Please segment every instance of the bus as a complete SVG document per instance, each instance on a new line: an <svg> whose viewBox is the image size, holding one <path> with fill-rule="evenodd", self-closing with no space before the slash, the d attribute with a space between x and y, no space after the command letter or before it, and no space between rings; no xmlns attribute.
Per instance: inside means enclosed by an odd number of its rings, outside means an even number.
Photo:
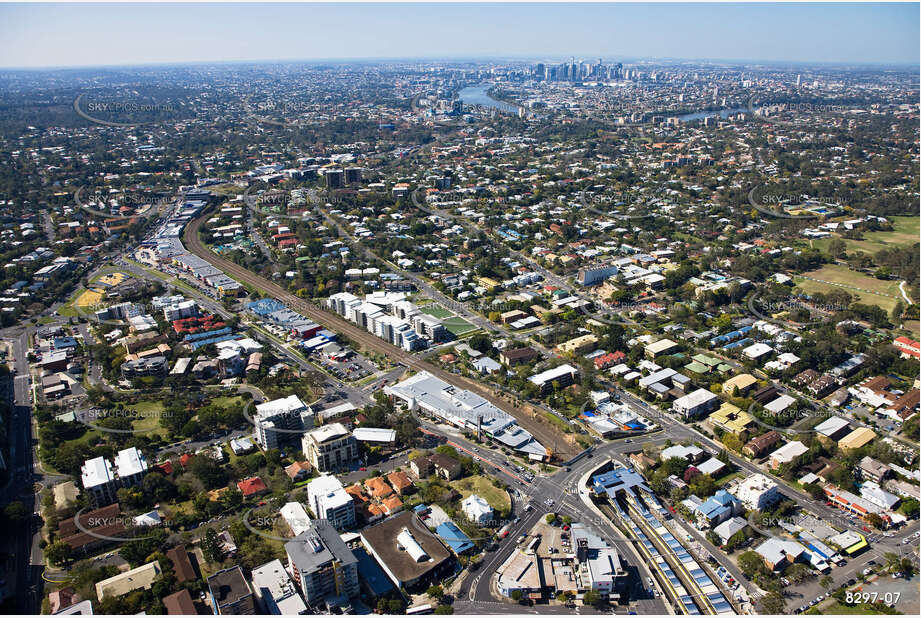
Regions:
<svg viewBox="0 0 921 618"><path fill-rule="evenodd" d="M429 614L433 613L433 607L429 604L425 604L407 608L405 612L406 615L421 614Z"/></svg>

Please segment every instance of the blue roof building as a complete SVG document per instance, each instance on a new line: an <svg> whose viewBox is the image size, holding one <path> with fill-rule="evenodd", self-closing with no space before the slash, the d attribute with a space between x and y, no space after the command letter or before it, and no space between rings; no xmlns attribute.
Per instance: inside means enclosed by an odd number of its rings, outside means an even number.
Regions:
<svg viewBox="0 0 921 618"><path fill-rule="evenodd" d="M712 496L698 506L695 512L699 523L702 525L712 526L717 525L727 520L737 513L741 508L741 502L734 496L725 490L719 490Z"/></svg>
<svg viewBox="0 0 921 618"><path fill-rule="evenodd" d="M55 350L61 350L70 348L74 348L77 346L77 342L75 338L70 336L63 337L58 337L53 339L53 346Z"/></svg>
<svg viewBox="0 0 921 618"><path fill-rule="evenodd" d="M451 521L447 521L436 527L435 532L452 550L455 554L459 555L471 550L475 547L471 540Z"/></svg>
<svg viewBox="0 0 921 618"><path fill-rule="evenodd" d="M629 491L636 487L651 494L653 493L647 485L642 475L629 468L616 468L611 471L596 475L592 479L593 488L596 494L607 493L609 497L614 498L618 492L625 491Z"/></svg>

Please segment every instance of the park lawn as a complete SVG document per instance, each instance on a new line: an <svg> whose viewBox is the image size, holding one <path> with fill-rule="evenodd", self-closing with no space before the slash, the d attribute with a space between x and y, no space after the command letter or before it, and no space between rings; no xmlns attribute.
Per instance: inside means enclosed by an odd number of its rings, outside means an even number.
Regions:
<svg viewBox="0 0 921 618"><path fill-rule="evenodd" d="M889 218L893 226L893 231L875 231L863 233L864 239L858 240L844 238L838 235L827 238L812 240L812 246L827 253L828 245L833 238L841 238L846 244L848 254L860 251L873 255L884 249L902 246L908 246L918 242L921 218L912 216L898 216Z"/></svg>
<svg viewBox="0 0 921 618"><path fill-rule="evenodd" d="M451 317L452 313L448 310L434 303L429 305L421 307L419 308L422 312L437 318L440 319L445 319Z"/></svg>
<svg viewBox="0 0 921 618"><path fill-rule="evenodd" d="M241 396L237 395L230 396L221 396L212 398L211 402L216 405L225 408L229 407L238 403L242 403L243 400Z"/></svg>
<svg viewBox="0 0 921 618"><path fill-rule="evenodd" d="M489 479L484 476L478 475L449 482L450 486L460 492L464 500L472 494L478 495L487 501L493 509L508 512L510 508L510 498L506 490L495 487Z"/></svg>
<svg viewBox="0 0 921 618"><path fill-rule="evenodd" d="M471 324L464 319L457 316L443 319L443 324L446 329L458 337L475 330L477 330L477 327Z"/></svg>
<svg viewBox="0 0 921 618"><path fill-rule="evenodd" d="M898 216L889 218L893 226L893 231L881 231L865 232L863 240L851 240L845 239L849 252L859 250L874 254L883 249L899 246L909 246L918 242L919 237L921 217L913 216Z"/></svg>
<svg viewBox="0 0 921 618"><path fill-rule="evenodd" d="M857 298L860 303L878 305L887 312L891 311L898 300L902 298L897 281L887 280L880 280L868 275L851 270L845 266L834 264L828 264L817 270L804 273L805 278L801 276L794 276L796 286L806 293L826 293L836 290L843 290Z"/></svg>
<svg viewBox="0 0 921 618"><path fill-rule="evenodd" d="M904 329L909 331L913 336L917 340L920 335L921 337L921 321L915 320L904 321L903 325Z"/></svg>
<svg viewBox="0 0 921 618"><path fill-rule="evenodd" d="M162 401L155 401L143 400L135 404L126 407L127 409L135 411L139 416L132 424L132 429L139 434L145 435L154 433L158 434L162 437L166 437L168 431L160 425L160 420L164 407Z"/></svg>

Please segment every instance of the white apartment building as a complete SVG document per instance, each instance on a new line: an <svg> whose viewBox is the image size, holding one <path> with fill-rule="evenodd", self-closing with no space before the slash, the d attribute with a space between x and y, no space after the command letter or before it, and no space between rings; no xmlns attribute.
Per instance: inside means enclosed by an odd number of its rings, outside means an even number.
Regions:
<svg viewBox="0 0 921 618"><path fill-rule="evenodd" d="M777 483L766 476L762 474L756 474L747 478L729 491L738 498L748 510L762 510L772 505L781 499L781 495Z"/></svg>
<svg viewBox="0 0 921 618"><path fill-rule="evenodd" d="M265 450L278 448L280 444L297 442L304 431L304 421L303 416L311 414L309 409L295 394L290 396L258 404L253 418L256 429L255 436L261 447Z"/></svg>
<svg viewBox="0 0 921 618"><path fill-rule="evenodd" d="M302 450L313 467L320 472L339 471L348 470L358 457L357 441L341 423L333 423L328 425L323 425L304 434L302 441Z"/></svg>
<svg viewBox="0 0 921 618"><path fill-rule="evenodd" d="M136 486L140 484L148 469L148 465L145 457L137 448L132 447L118 452L113 463L103 457L99 457L86 461L81 469L81 478L84 489L87 493L92 504L97 507L110 504L116 501L116 493L119 488Z"/></svg>
<svg viewBox="0 0 921 618"><path fill-rule="evenodd" d="M341 482L333 476L325 475L312 480L307 486L308 498L309 505L318 519L327 521L335 528L339 530L352 527L355 523L355 507L351 496L345 490Z"/></svg>

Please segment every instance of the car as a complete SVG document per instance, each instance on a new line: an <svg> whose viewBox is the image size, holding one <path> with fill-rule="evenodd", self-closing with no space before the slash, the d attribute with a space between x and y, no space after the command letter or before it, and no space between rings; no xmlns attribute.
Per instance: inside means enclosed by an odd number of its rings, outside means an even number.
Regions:
<svg viewBox="0 0 921 618"><path fill-rule="evenodd" d="M266 506L267 502L263 501L260 501L258 504L258 506L263 507L261 506Z"/></svg>
<svg viewBox="0 0 921 618"><path fill-rule="evenodd" d="M570 527L567 523L566 525L564 525L562 529L565 531L567 531L571 528Z"/></svg>
<svg viewBox="0 0 921 618"><path fill-rule="evenodd" d="M364 472L368 470L367 469L366 467L360 467L359 470L360 471Z"/></svg>
<svg viewBox="0 0 921 618"><path fill-rule="evenodd" d="M868 560L868 565L872 566L877 564L875 560L870 560L869 562Z"/></svg>
<svg viewBox="0 0 921 618"><path fill-rule="evenodd" d="M850 578L847 582L847 586L852 586L856 584L856 580L854 578Z"/></svg>

